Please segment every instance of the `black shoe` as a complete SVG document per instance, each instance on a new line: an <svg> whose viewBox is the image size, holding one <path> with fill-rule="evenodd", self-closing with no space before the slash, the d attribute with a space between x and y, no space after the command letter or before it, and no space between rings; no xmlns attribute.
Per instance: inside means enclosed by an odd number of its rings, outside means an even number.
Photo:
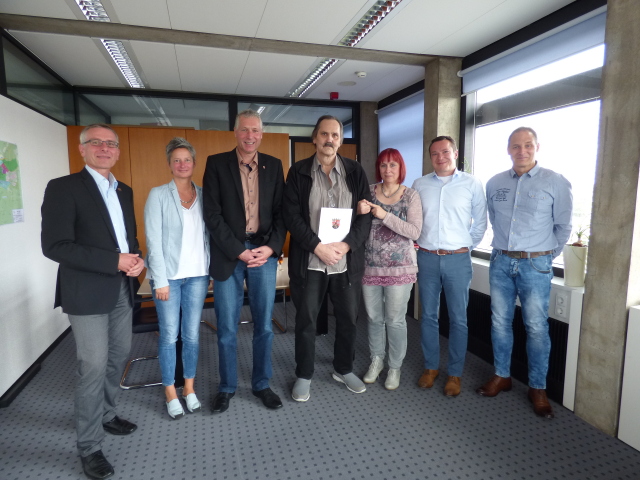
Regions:
<svg viewBox="0 0 640 480"><path fill-rule="evenodd" d="M261 399L264 406L270 409L280 409L283 405L280 398L268 387L267 388L259 391L253 391L253 395Z"/></svg>
<svg viewBox="0 0 640 480"><path fill-rule="evenodd" d="M84 473L90 478L95 479L104 479L114 475L114 470L112 466L105 457L101 450L99 450L85 457L81 457L82 465Z"/></svg>
<svg viewBox="0 0 640 480"><path fill-rule="evenodd" d="M222 413L226 411L229 407L229 402L231 398L235 395L235 392L219 392L215 397L213 402L212 409L214 413Z"/></svg>
<svg viewBox="0 0 640 480"><path fill-rule="evenodd" d="M115 416L112 420L108 422L103 424L103 427L106 432L115 435L127 435L133 433L137 429L136 425L128 421Z"/></svg>

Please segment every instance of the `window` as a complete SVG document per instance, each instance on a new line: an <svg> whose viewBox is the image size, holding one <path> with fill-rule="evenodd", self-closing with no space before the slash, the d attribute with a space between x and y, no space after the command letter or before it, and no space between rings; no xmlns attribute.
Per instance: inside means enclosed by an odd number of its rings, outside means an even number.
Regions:
<svg viewBox="0 0 640 480"><path fill-rule="evenodd" d="M6 76L7 92L8 96L60 122L68 125L74 123L73 93L70 87L64 84L7 39L0 37L1 44L3 49L4 65Z"/></svg>
<svg viewBox="0 0 640 480"><path fill-rule="evenodd" d="M507 140L510 133L521 125L533 128L538 135L540 149L536 156L540 165L562 174L571 182L574 202L573 225L574 232L579 226L588 226L590 221L598 142L600 104L598 100L488 125L476 128L475 141L474 174L486 185L487 181L496 174L511 168L511 161L507 151ZM489 250L493 235L489 228L478 249Z"/></svg>
<svg viewBox="0 0 640 480"><path fill-rule="evenodd" d="M352 124L353 112L351 107L335 107L307 105L279 104L257 102L253 103L245 102L238 102L238 111L250 109L260 112L265 132L270 133L287 133L293 137L310 137L318 118L324 115L333 115L343 123L344 129L344 138L353 138Z"/></svg>
<svg viewBox="0 0 640 480"><path fill-rule="evenodd" d="M602 45L552 64L553 68L548 65L493 86L489 86L474 93L477 103L475 118L473 173L485 184L494 175L511 168L511 161L507 151L508 136L515 129L522 126L532 127L537 133L540 149L536 157L540 165L560 173L571 182L574 202L573 225L574 232L580 227L587 227L590 222L598 143L600 108L600 82L604 49ZM488 251L493 237L490 224L488 230L478 249ZM554 263L558 267L563 264L562 254ZM567 67L566 74L558 73Z"/></svg>
<svg viewBox="0 0 640 480"><path fill-rule="evenodd" d="M402 155L406 165L407 172L404 184L410 187L416 179L422 177L423 165L424 110L424 90L414 95L392 104L378 112L379 122L379 149L396 148Z"/></svg>

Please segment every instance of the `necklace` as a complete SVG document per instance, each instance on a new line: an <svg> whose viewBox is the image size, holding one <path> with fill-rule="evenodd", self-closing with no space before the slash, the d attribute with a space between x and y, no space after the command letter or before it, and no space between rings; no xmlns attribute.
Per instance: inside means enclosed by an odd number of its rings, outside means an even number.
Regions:
<svg viewBox="0 0 640 480"><path fill-rule="evenodd" d="M401 185L398 185L398 187L393 194L389 195L387 195L384 191L384 186L381 186L381 191L382 195L386 198L390 198L397 194L400 189Z"/></svg>
<svg viewBox="0 0 640 480"><path fill-rule="evenodd" d="M185 204L189 204L190 203L194 200L195 196L195 188L192 183L191 188L192 186L192 194L189 200L187 201L182 200L182 198L180 198L181 203Z"/></svg>

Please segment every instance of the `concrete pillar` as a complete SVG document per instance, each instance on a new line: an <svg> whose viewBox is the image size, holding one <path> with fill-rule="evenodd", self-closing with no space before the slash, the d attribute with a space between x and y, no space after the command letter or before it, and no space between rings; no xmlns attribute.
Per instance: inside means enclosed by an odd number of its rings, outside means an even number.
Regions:
<svg viewBox="0 0 640 480"><path fill-rule="evenodd" d="M461 98L461 78L456 75L461 68L462 59L456 58L437 58L427 64L425 68L424 134L423 163L423 175L433 171L429 156L428 147L432 139L440 135L449 135L459 143Z"/></svg>
<svg viewBox="0 0 640 480"><path fill-rule="evenodd" d="M378 154L378 117L376 111L378 106L377 102L360 102L360 157L359 159L364 169L370 183L375 183L375 164Z"/></svg>
<svg viewBox="0 0 640 480"><path fill-rule="evenodd" d="M608 0L606 31L606 58L603 76L602 99L598 158L596 172L586 284L578 361L575 413L596 427L611 435L617 435L627 325L629 306L640 304L640 214L638 194L640 147L640 90L637 85L640 74L640 36L637 32L640 16L637 0ZM575 168L581 168L578 159Z"/></svg>

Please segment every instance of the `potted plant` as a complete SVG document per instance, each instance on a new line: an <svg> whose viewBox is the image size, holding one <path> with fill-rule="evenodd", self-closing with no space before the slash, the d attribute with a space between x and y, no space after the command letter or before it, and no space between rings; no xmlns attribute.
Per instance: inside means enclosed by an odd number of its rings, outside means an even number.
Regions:
<svg viewBox="0 0 640 480"><path fill-rule="evenodd" d="M588 248L588 237L587 233L589 226L584 227L580 226L574 233L576 240L574 243L565 245L563 250L564 266L564 277L566 286L579 287L584 286Z"/></svg>

